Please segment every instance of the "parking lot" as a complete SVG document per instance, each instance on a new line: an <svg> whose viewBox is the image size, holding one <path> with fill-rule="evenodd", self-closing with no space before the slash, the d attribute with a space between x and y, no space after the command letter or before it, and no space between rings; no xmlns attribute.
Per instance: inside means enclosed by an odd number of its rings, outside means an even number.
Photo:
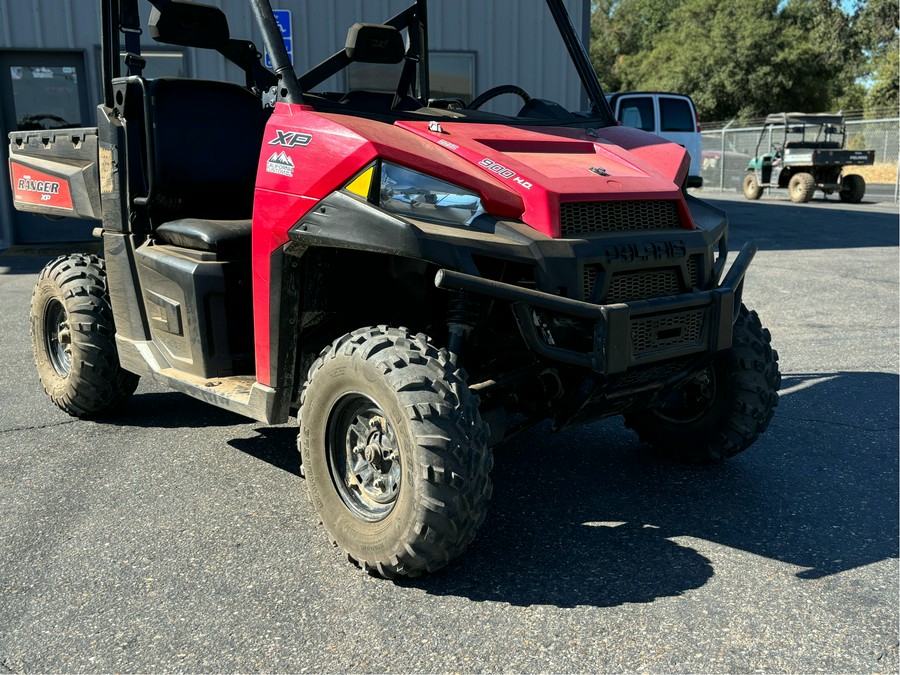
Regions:
<svg viewBox="0 0 900 675"><path fill-rule="evenodd" d="M503 672L639 671L658 672L898 672L898 210L891 197L850 207L833 198L796 206L777 193L752 203L735 194L708 193L704 196L730 214L732 251L751 238L761 246L747 279L745 299L771 330L783 373L782 399L770 429L753 448L727 463L708 467L681 466L656 459L616 417L556 436L544 425L495 449L494 494L488 519L471 548L449 568L431 577L398 583L367 577L330 546L304 491L293 426L266 427L143 382L122 417L83 422L63 415L44 395L31 362L28 315L31 285L45 258L0 256L0 650L0 672L214 671Z"/></svg>

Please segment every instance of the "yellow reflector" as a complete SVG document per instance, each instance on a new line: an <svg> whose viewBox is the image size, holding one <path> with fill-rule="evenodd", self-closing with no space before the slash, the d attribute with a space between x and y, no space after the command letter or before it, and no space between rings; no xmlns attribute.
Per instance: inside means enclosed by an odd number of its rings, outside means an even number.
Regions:
<svg viewBox="0 0 900 675"><path fill-rule="evenodd" d="M370 167L345 187L346 190L359 196L365 199L369 197L371 185L374 173L374 167Z"/></svg>

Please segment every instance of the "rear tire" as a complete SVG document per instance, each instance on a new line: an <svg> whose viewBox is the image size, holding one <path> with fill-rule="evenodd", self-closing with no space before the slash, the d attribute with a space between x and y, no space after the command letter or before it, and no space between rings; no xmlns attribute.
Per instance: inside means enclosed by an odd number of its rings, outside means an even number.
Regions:
<svg viewBox="0 0 900 675"><path fill-rule="evenodd" d="M839 193L841 201L849 203L860 203L864 197L866 190L866 183L862 176L855 174L852 174L842 177L842 187Z"/></svg>
<svg viewBox="0 0 900 675"><path fill-rule="evenodd" d="M657 408L626 414L624 423L638 434L639 438L670 458L691 463L704 463L723 460L739 453L751 446L768 427L777 405L781 378L777 363L778 355L771 347L771 335L761 326L757 313L749 311L742 305L734 330L732 348L718 357L710 367L681 388L682 401Z"/></svg>
<svg viewBox="0 0 900 675"><path fill-rule="evenodd" d="M478 412L477 398L469 392L464 373L453 365L447 351L435 348L424 334L412 335L406 329L381 326L359 329L336 340L313 364L301 396L299 445L310 498L332 541L363 569L386 578L413 576L442 567L465 550L483 521L491 491L492 454L487 446L488 431Z"/></svg>
<svg viewBox="0 0 900 675"><path fill-rule="evenodd" d="M813 198L816 188L815 180L811 174L805 172L796 174L792 176L789 182L788 188L791 201L795 203L804 203L808 202Z"/></svg>
<svg viewBox="0 0 900 675"><path fill-rule="evenodd" d="M58 258L43 268L34 289L31 304L31 332L34 361L43 387L54 403L68 414L78 417L105 412L120 406L132 395L140 377L121 368L115 343L115 328L107 290L105 264L103 260L93 255L75 254Z"/></svg>
<svg viewBox="0 0 900 675"><path fill-rule="evenodd" d="M742 184L742 190L745 197L749 200L758 200L761 196L763 192L763 188L759 186L755 173L748 173L745 177Z"/></svg>

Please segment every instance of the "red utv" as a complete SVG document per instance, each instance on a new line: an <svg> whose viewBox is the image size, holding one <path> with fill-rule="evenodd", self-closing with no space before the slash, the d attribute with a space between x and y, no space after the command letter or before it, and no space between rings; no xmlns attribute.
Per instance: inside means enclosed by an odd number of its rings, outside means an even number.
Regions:
<svg viewBox="0 0 900 675"><path fill-rule="evenodd" d="M556 73L546 82L574 82L577 90L556 101L511 82L487 89L471 100L431 90L428 2L421 0L380 24L355 23L333 55L301 75L292 69L269 0L249 0L274 66L269 71L253 43L233 38L222 10L182 0L154 0L148 26L140 26L138 0L102 0L104 101L95 128L16 132L9 137L15 206L36 212L98 219L103 256L69 255L51 262L40 275L32 300L34 358L45 390L59 407L78 417L112 412L127 400L142 377L271 425L299 416L299 447L310 497L331 538L361 567L390 578L438 569L463 551L482 523L491 491L492 446L547 417L558 431L616 414L658 450L688 461L720 460L745 450L767 428L778 400L779 372L768 332L741 302L743 280L756 248L747 244L726 273L727 222L722 212L685 194L690 159L683 148L638 130L617 126L561 0L528 0L535 19L568 59L569 73ZM244 82L143 77L139 30L164 44L210 49L240 67ZM388 68L390 88L336 90L346 69L360 65ZM465 3L436 4L444 27Z"/></svg>

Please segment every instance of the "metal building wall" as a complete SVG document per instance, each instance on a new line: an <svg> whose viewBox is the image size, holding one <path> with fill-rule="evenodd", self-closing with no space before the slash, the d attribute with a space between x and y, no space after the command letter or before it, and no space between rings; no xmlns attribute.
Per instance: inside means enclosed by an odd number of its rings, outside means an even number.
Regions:
<svg viewBox="0 0 900 675"><path fill-rule="evenodd" d="M431 48L439 50L457 48L474 50L478 44L494 44L492 53L478 53L475 89L479 92L500 84L519 81L529 91L566 105L580 105L580 87L575 74L563 61L568 58L555 34L556 29L546 12L535 13L536 0L432 0L430 4L432 25ZM0 0L0 49L84 49L88 71L93 76L89 89L98 102L100 94L98 48L100 40L99 0ZM347 29L354 21L379 22L407 7L410 0L275 0L272 5L293 11L295 63L303 70L327 57L344 43ZM190 74L194 77L241 80L240 74L215 53L189 49L186 56ZM228 15L234 37L249 37L261 45L247 0L203 0L223 8ZM589 0L565 0L577 31L587 40L589 33ZM143 42L148 47L161 47L144 35ZM462 21L450 20L462 6Z"/></svg>
<svg viewBox="0 0 900 675"><path fill-rule="evenodd" d="M31 50L60 49L85 51L87 72L92 75L89 84L89 92L99 100L100 93L98 49L100 41L100 16L99 3L82 0L0 0L0 49Z"/></svg>

